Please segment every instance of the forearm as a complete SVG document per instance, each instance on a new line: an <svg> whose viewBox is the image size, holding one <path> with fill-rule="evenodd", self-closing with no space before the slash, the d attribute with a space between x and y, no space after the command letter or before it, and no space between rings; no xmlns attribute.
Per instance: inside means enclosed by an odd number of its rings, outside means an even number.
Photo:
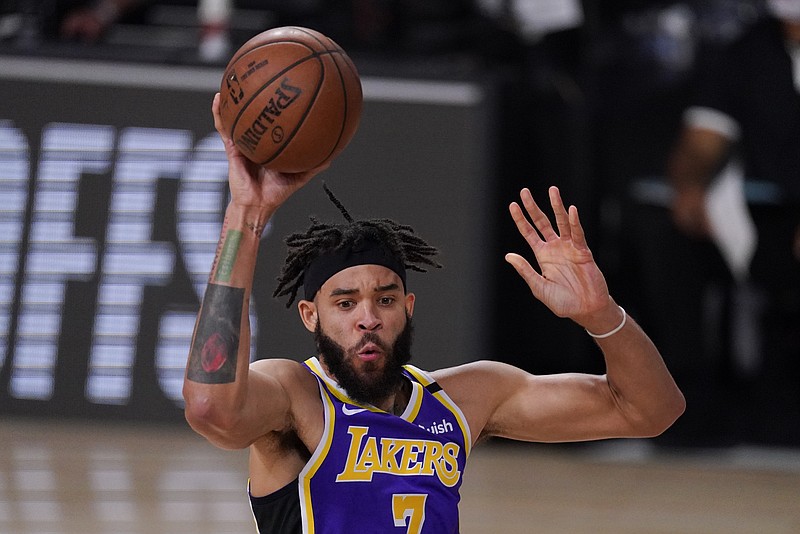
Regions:
<svg viewBox="0 0 800 534"><path fill-rule="evenodd" d="M659 434L671 425L681 414L685 407L685 401L682 394L667 368L657 348L646 334L630 316L625 316L623 327L609 337L595 339L604 354L606 365L608 386L617 406L636 434L646 436ZM597 334L614 330L622 322L617 322L615 326L593 331ZM605 325L609 324L606 318Z"/></svg>
<svg viewBox="0 0 800 534"><path fill-rule="evenodd" d="M238 416L246 400L248 371L250 356L250 332L248 312L259 242L268 214L231 204L227 210L209 281L197 320L187 363L184 387L187 417L196 421L217 426L226 426Z"/></svg>

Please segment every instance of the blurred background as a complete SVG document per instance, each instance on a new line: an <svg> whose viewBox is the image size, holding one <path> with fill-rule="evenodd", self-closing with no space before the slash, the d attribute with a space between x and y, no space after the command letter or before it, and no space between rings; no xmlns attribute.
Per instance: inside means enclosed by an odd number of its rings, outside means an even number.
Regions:
<svg viewBox="0 0 800 534"><path fill-rule="evenodd" d="M634 489L673 480L674 471L716 473L715 483L673 506L672 521L646 513L651 502L626 505L645 510L637 519L603 515L619 503L583 500L584 527L571 523L569 509L542 527L547 532L800 532L800 517L788 503L800 492L800 323L800 233L775 245L781 252L765 256L762 249L776 232L764 232L762 216L796 232L800 175L800 36L780 50L794 77L770 78L771 57L740 37L775 14L776 4L800 21L799 2L742 0L669 1L539 0L109 0L0 0L0 467L0 532L206 532L242 531L209 518L247 515L242 480L247 455L217 451L186 429L180 396L185 359L227 200L226 162L211 121L210 105L229 57L246 40L267 28L298 24L322 31L346 49L361 73L365 101L361 124L351 144L323 177L353 215L389 217L413 226L420 235L440 248L445 269L409 278L417 296L415 362L431 369L483 358L502 360L535 373L603 371L601 355L580 327L550 315L503 260L505 251L527 252L506 211L523 186L544 200L548 185L559 185L566 202L578 205L588 240L615 297L654 339L687 398L687 413L661 437L647 441L525 448L495 442L479 458L474 493L493 487L494 458L536 462L556 482L578 462L584 467L600 458L612 477L625 457ZM718 211L717 228L741 230L725 238L686 232L673 211L690 172L676 163L702 157L701 149L687 149L689 110L706 103L707 79L740 81L745 93L765 95L756 109L733 115L739 126L724 154L744 155L734 197ZM307 358L314 347L293 311L270 297L284 256L283 236L308 224L308 215L337 220L318 180L296 195L265 232L251 312L253 357ZM147 507L131 496L141 492L154 502L168 500L175 517L199 520L184 531L179 522L135 525ZM775 149L773 176L746 160L759 143ZM706 498L720 503L695 523L682 506ZM733 46L758 66L740 75L724 54ZM523 484L506 501L520 504L503 519L532 511ZM708 163L708 184L722 183L728 158ZM527 532L528 519L517 530L476 526L481 517L468 516L476 532ZM727 484L749 484L753 494L720 495ZM689 490L669 481L661 500ZM756 522L725 521L745 509ZM739 113L747 98L725 94ZM89 516L69 515L100 499ZM76 486L79 492L59 504L57 496ZM572 478L576 488L592 486L591 479ZM204 494L220 483L227 494ZM196 503L217 502L214 514ZM771 137L770 124L788 133Z"/></svg>

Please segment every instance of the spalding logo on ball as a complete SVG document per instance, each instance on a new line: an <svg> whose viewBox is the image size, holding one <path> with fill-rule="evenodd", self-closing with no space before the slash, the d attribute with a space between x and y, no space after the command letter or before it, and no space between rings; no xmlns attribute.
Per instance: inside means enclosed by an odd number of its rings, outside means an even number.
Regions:
<svg viewBox="0 0 800 534"><path fill-rule="evenodd" d="M335 158L348 144L355 133L360 119L363 99L360 79L355 66L344 50L328 37L314 30L300 27L281 27L262 32L245 43L234 55L226 67L220 90L220 115L226 131L244 155L256 163L281 172L301 172L315 168Z"/></svg>

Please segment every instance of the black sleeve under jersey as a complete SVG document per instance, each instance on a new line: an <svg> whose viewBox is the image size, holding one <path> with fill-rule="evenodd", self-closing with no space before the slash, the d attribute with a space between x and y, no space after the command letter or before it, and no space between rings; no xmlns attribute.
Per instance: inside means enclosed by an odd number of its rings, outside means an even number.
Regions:
<svg viewBox="0 0 800 534"><path fill-rule="evenodd" d="M282 488L268 495L261 497L254 497L250 495L251 508L260 534L302 534L302 526L298 488L296 479Z"/></svg>

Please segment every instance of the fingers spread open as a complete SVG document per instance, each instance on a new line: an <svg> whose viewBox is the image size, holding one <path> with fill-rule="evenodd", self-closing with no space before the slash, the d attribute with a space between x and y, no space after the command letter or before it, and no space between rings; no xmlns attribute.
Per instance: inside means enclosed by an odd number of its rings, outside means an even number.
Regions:
<svg viewBox="0 0 800 534"><path fill-rule="evenodd" d="M551 186L549 190L550 201L554 214L559 233L562 239L571 239L572 237L569 219L568 215L561 198L560 193L557 187Z"/></svg>
<svg viewBox="0 0 800 534"><path fill-rule="evenodd" d="M533 223L546 241L557 237L549 219L546 215L539 207L535 201L529 189L525 188L520 193L521 199Z"/></svg>
<svg viewBox="0 0 800 534"><path fill-rule="evenodd" d="M508 253L505 257L506 261L515 268L519 275L523 278L530 288L534 295L538 298L541 293L543 278L531 265L526 259L519 255L514 253Z"/></svg>
<svg viewBox="0 0 800 534"><path fill-rule="evenodd" d="M536 248L542 241L539 235L530 223L523 213L521 207L516 202L512 202L509 207L510 213L520 233L532 248Z"/></svg>
<svg viewBox="0 0 800 534"><path fill-rule="evenodd" d="M573 205L569 207L569 221L573 242L575 246L588 248L586 241L585 234L580 221L577 207Z"/></svg>

